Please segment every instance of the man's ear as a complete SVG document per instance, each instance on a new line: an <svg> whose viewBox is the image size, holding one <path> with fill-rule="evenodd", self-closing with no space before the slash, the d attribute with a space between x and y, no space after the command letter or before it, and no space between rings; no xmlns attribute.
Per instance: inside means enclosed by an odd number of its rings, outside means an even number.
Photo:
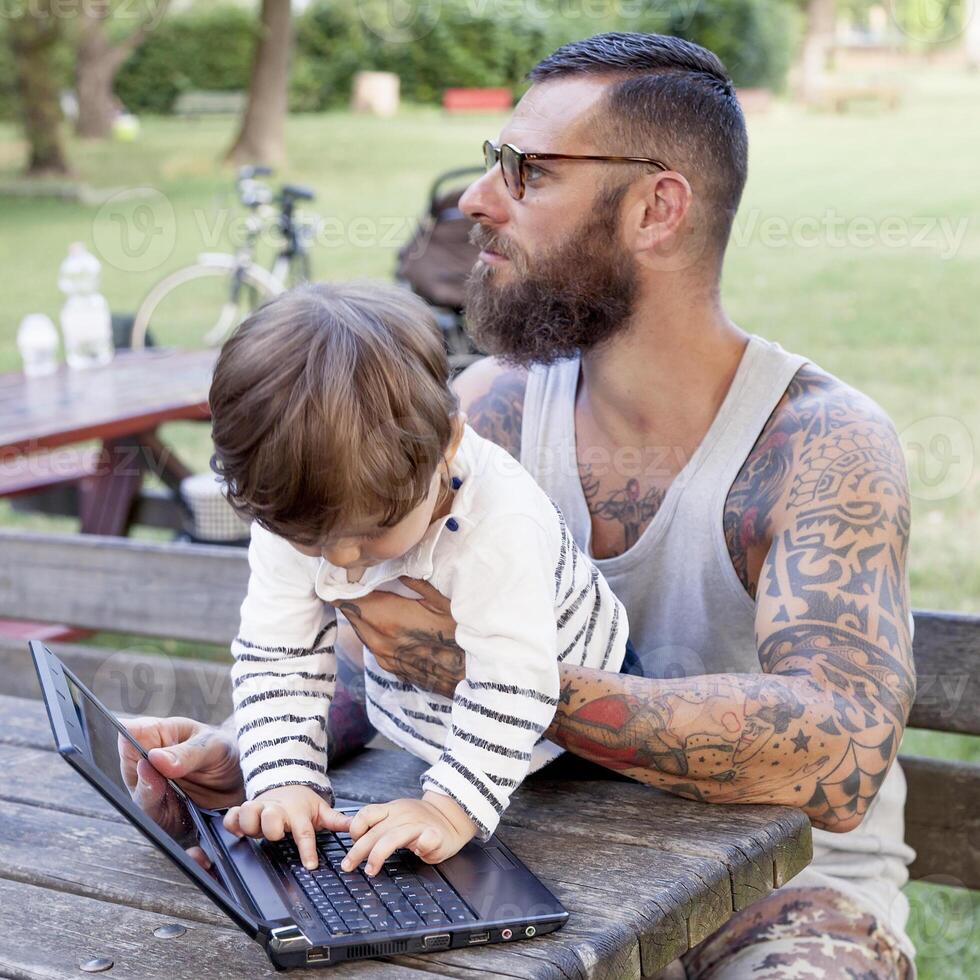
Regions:
<svg viewBox="0 0 980 980"><path fill-rule="evenodd" d="M690 184L684 176L672 171L648 176L641 187L643 191L633 210L631 235L638 258L643 264L667 271L673 268L687 245L689 218L693 202L693 194Z"/></svg>

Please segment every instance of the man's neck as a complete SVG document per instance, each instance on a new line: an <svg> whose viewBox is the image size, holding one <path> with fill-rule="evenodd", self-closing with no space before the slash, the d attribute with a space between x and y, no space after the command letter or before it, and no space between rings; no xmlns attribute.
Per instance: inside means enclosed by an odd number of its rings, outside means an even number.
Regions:
<svg viewBox="0 0 980 980"><path fill-rule="evenodd" d="M577 399L577 410L586 411L594 424L611 442L621 445L637 444L650 434L672 433L682 440L687 434L698 440L710 425L734 377L749 337L727 317L719 303L707 302L702 305L679 305L675 310L662 301L657 304L638 304L631 328L609 344L582 356L582 372Z"/></svg>

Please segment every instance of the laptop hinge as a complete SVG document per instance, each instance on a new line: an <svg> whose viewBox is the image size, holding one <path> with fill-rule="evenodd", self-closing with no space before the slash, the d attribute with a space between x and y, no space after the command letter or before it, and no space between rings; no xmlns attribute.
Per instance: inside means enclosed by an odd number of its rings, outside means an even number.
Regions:
<svg viewBox="0 0 980 980"><path fill-rule="evenodd" d="M294 924L272 929L270 933L271 937L268 944L271 949L278 953L289 953L302 952L312 947L312 944L302 931Z"/></svg>

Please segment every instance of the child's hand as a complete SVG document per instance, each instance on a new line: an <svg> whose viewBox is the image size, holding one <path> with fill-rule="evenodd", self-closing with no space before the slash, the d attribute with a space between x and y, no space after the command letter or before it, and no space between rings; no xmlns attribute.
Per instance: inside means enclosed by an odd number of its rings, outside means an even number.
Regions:
<svg viewBox="0 0 980 980"><path fill-rule="evenodd" d="M252 800L228 810L223 819L224 828L237 836L265 837L270 840L282 839L286 830L291 832L304 866L311 871L318 866L315 830L347 831L352 818L332 808L310 787L297 784L272 789L258 795Z"/></svg>
<svg viewBox="0 0 980 980"><path fill-rule="evenodd" d="M355 841L342 865L343 870L351 871L366 859L366 874L377 874L385 860L398 848L408 848L428 863L433 864L447 859L457 853L475 834L477 828L460 806L450 797L426 791L421 799L401 799L385 804L373 804L363 807L352 820L349 832Z"/></svg>

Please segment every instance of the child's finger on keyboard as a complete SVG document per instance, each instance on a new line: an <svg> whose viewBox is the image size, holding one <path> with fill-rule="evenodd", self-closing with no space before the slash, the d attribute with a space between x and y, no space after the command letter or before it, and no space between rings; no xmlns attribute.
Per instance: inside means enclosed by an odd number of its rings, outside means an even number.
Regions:
<svg viewBox="0 0 980 980"><path fill-rule="evenodd" d="M366 860L365 872L370 876L377 874L387 858L391 856L397 849L410 846L420 835L420 829L418 825L408 824L381 834L370 851Z"/></svg>
<svg viewBox="0 0 980 980"><path fill-rule="evenodd" d="M341 866L343 871L350 871L359 866L366 858L382 835L392 829L383 822L376 825L361 835L351 847Z"/></svg>
<svg viewBox="0 0 980 980"><path fill-rule="evenodd" d="M318 828L329 830L336 832L344 832L348 831L352 820L351 816L334 809L325 802L320 804L317 813L317 824Z"/></svg>
<svg viewBox="0 0 980 980"><path fill-rule="evenodd" d="M387 817L389 813L389 806L380 804L370 804L361 808L351 821L349 833L353 839L357 840L371 828Z"/></svg>
<svg viewBox="0 0 980 980"><path fill-rule="evenodd" d="M318 866L318 859L315 832L312 824L307 817L300 815L292 815L290 819L290 830L299 853L300 859L307 870L315 870Z"/></svg>

